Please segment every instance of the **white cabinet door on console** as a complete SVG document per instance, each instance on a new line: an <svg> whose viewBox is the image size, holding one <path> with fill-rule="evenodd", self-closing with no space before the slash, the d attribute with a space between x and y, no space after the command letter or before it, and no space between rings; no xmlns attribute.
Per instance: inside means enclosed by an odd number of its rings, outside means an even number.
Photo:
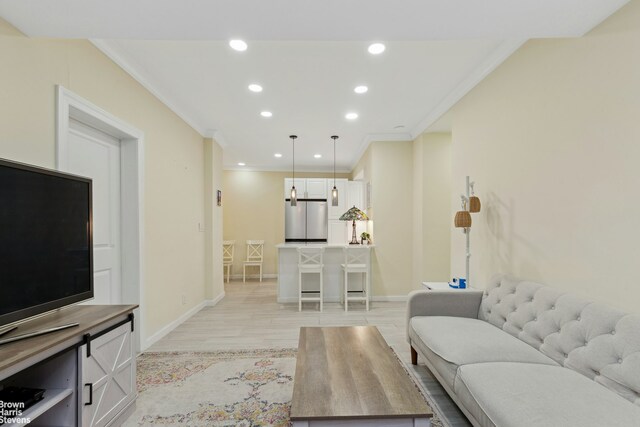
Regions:
<svg viewBox="0 0 640 427"><path fill-rule="evenodd" d="M306 198L313 199L327 199L327 179L321 178L306 178Z"/></svg>
<svg viewBox="0 0 640 427"><path fill-rule="evenodd" d="M136 398L135 365L135 356L132 341L131 323L128 322L103 335L97 337L80 347L79 359L81 376L82 396L80 409L82 413L82 427L105 426L131 405ZM87 356L88 346L91 354Z"/></svg>

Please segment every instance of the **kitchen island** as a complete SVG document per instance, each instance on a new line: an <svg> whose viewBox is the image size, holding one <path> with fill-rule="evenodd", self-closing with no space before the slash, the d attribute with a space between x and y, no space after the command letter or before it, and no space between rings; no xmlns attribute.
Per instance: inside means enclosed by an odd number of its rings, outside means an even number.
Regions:
<svg viewBox="0 0 640 427"><path fill-rule="evenodd" d="M338 245L311 243L284 243L275 246L278 250L278 280L277 303L298 303L298 255L297 248L302 247L321 247L325 249L323 257L324 268L323 272L324 278L324 302L339 302L343 279L343 273L341 265L345 263L343 248L351 246L347 244ZM303 290L309 290L318 289L319 275L315 274L308 274L304 276ZM351 274L349 278L349 289L353 291L362 290L363 282L359 274ZM373 251L374 245L363 245ZM363 247L362 244L355 247Z"/></svg>

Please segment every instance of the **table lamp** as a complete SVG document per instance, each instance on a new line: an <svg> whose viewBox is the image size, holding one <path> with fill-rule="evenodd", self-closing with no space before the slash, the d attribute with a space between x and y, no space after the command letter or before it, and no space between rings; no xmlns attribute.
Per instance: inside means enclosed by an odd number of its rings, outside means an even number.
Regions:
<svg viewBox="0 0 640 427"><path fill-rule="evenodd" d="M352 235L352 241L348 244L354 245L358 245L359 243L357 239L356 230L356 220L360 221L364 221L369 220L368 216L364 212L357 208L358 207L353 206L338 219L345 221L352 221L352 226L353 230Z"/></svg>

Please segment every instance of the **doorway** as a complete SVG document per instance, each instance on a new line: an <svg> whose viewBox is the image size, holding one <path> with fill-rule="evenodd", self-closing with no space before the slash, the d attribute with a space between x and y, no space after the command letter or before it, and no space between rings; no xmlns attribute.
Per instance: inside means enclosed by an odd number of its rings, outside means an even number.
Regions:
<svg viewBox="0 0 640 427"><path fill-rule="evenodd" d="M57 112L56 149L58 170L93 178L94 284L94 298L89 304L137 304L141 306L135 312L135 324L134 335L138 352L146 348L144 328L141 319L145 319L145 308L143 302L143 274L142 263L143 225L143 133L114 116L59 85L57 91Z"/></svg>
<svg viewBox="0 0 640 427"><path fill-rule="evenodd" d="M94 297L91 304L122 304L121 277L121 236L120 217L121 213L120 186L120 139L70 118L67 139L67 149L65 154L66 172L92 178L93 215Z"/></svg>

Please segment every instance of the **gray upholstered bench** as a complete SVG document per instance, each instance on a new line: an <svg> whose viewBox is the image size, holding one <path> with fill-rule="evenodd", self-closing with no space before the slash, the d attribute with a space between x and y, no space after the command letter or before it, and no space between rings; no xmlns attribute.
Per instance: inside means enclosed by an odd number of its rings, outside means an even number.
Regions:
<svg viewBox="0 0 640 427"><path fill-rule="evenodd" d="M407 330L413 364L419 355L474 426L636 426L640 426L640 316L628 314L560 292L552 288L503 276L496 276L484 291L415 291L409 295Z"/></svg>

